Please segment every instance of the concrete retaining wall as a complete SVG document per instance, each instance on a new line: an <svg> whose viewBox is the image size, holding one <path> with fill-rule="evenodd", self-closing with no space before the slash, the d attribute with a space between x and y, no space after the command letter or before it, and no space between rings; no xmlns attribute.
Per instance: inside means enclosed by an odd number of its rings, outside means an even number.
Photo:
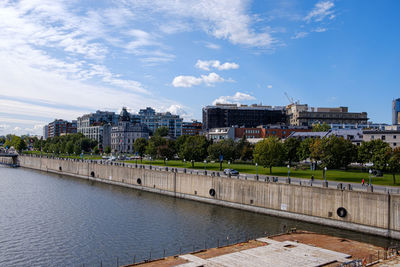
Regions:
<svg viewBox="0 0 400 267"><path fill-rule="evenodd" d="M144 168L115 164L100 164L88 161L84 161L20 156L19 160L22 167L60 173L93 180L130 187L142 190L231 207L283 217L316 223L400 239L400 196L378 193L374 193L305 186L257 181L252 181L221 177L176 172L163 168L149 169L149 165ZM341 206L347 210L347 215L343 218L338 216L337 211ZM215 192L214 197L209 193L212 188Z"/></svg>

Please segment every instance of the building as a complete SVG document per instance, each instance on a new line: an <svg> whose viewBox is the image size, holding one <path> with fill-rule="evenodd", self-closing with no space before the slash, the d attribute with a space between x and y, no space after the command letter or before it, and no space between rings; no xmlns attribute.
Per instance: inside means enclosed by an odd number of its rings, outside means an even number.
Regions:
<svg viewBox="0 0 400 267"><path fill-rule="evenodd" d="M363 131L360 129L330 129L329 131L321 132L294 132L288 137L291 138L297 138L303 140L309 138L317 139L318 138L322 139L323 138L329 138L330 136L334 136L343 138L343 139L351 141L354 145L360 146L363 140Z"/></svg>
<svg viewBox="0 0 400 267"><path fill-rule="evenodd" d="M110 132L111 140L111 146L112 152L119 153L134 153L134 143L137 138L142 138L149 139L149 130L145 124L135 123L131 123L129 113L124 108L121 112L118 124L112 127Z"/></svg>
<svg viewBox="0 0 400 267"><path fill-rule="evenodd" d="M241 127L239 128L235 128L235 138L238 139L242 138L245 135L247 139L258 138L266 138L272 136L278 137L280 139L285 139L291 134L295 132L310 132L312 131L311 127L305 126L295 126L275 125L262 125L255 128L247 128Z"/></svg>
<svg viewBox="0 0 400 267"><path fill-rule="evenodd" d="M51 138L56 136L60 136L66 134L77 133L77 122L78 121L74 120L71 122L59 119L57 119L47 125L47 138Z"/></svg>
<svg viewBox="0 0 400 267"><path fill-rule="evenodd" d="M87 137L98 142L99 149L102 151L108 146L111 146L111 129L113 125L117 125L119 116L113 112L103 111L97 111L94 113L86 114L82 116L77 118L77 131L83 134Z"/></svg>
<svg viewBox="0 0 400 267"><path fill-rule="evenodd" d="M214 106L207 106L202 109L203 123L203 130L208 130L214 128L230 127L235 126L249 128L254 128L259 125L276 124L285 124L286 120L285 107L279 107L265 106L254 104L249 106L247 105L225 104L217 104Z"/></svg>
<svg viewBox="0 0 400 267"><path fill-rule="evenodd" d="M388 124L382 123L375 123L367 122L367 124L328 124L331 128L332 129L352 129L371 130L385 130L385 127L389 125Z"/></svg>
<svg viewBox="0 0 400 267"><path fill-rule="evenodd" d="M45 125L43 128L43 138L45 141L48 137L48 125Z"/></svg>
<svg viewBox="0 0 400 267"><path fill-rule="evenodd" d="M367 113L365 112L358 113L352 112L348 112L348 107L328 108L319 107L315 108L313 107L309 108L307 104L299 104L295 103L287 106L286 110L287 116L287 121L289 125L302 126L310 126L313 124L324 124L322 123L331 124L367 124L368 120Z"/></svg>
<svg viewBox="0 0 400 267"><path fill-rule="evenodd" d="M183 122L182 125L182 135L192 135L190 136L198 135L202 132L202 128L203 124L201 122L195 121L191 121L193 122Z"/></svg>
<svg viewBox="0 0 400 267"><path fill-rule="evenodd" d="M157 113L153 108L148 107L145 109L141 109L138 114L133 117L139 119L141 124L145 124L151 133L154 133L156 129L163 127L167 127L169 131L169 137L176 138L182 135L182 125L183 119L178 116L180 115L174 115L169 112L163 113Z"/></svg>
<svg viewBox="0 0 400 267"><path fill-rule="evenodd" d="M234 141L235 135L235 127L223 127L221 128L215 128L211 129L207 132L206 136L208 140L217 141L225 140L229 139L233 139Z"/></svg>
<svg viewBox="0 0 400 267"><path fill-rule="evenodd" d="M400 147L400 125L392 125L394 126L389 126L385 127L385 130L364 130L363 133L363 141L367 142L372 140L376 140L380 139L385 142L389 144L391 148L393 148Z"/></svg>
<svg viewBox="0 0 400 267"><path fill-rule="evenodd" d="M400 123L400 98L393 100L392 105L392 124L395 125L399 125Z"/></svg>

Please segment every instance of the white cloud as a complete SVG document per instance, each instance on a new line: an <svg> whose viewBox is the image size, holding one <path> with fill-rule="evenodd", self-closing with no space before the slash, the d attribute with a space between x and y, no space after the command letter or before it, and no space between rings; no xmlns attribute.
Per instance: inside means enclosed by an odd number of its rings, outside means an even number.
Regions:
<svg viewBox="0 0 400 267"><path fill-rule="evenodd" d="M239 102L244 101L255 100L256 98L248 94L243 93L239 92L237 92L232 96L221 96L213 101L213 105L216 105L217 103L224 104L241 103Z"/></svg>
<svg viewBox="0 0 400 267"><path fill-rule="evenodd" d="M271 85L268 85L267 88L270 89L274 86Z"/></svg>
<svg viewBox="0 0 400 267"><path fill-rule="evenodd" d="M175 87L191 87L195 85L198 85L202 83L202 80L203 79L192 76L185 76L181 75L174 78L172 84Z"/></svg>
<svg viewBox="0 0 400 267"><path fill-rule="evenodd" d="M223 82L226 80L217 74L212 72L207 75L201 75L200 77L190 76L178 76L173 79L172 84L175 87L186 87L186 88L201 84L203 83L208 86L212 86L214 84L218 82Z"/></svg>
<svg viewBox="0 0 400 267"><path fill-rule="evenodd" d="M310 33L306 32L300 32L296 33L293 37L290 38L293 39L300 39L305 37Z"/></svg>
<svg viewBox="0 0 400 267"><path fill-rule="evenodd" d="M174 17L183 22L186 18L186 23L193 24L192 28L196 26L211 35L219 39L225 39L230 41L231 43L253 47L271 48L275 41L268 31L264 31L258 32L253 29L252 25L255 21L254 17L248 15L248 1L234 0L179 0L175 1L161 0L143 0L141 1L131 0L130 5L137 8L144 8L149 11L168 18Z"/></svg>
<svg viewBox="0 0 400 267"><path fill-rule="evenodd" d="M324 18L328 16L330 18L328 19L333 19L335 17L333 9L334 5L333 1L319 1L314 7L304 18L305 21L310 22L313 20L318 22L323 20Z"/></svg>
<svg viewBox="0 0 400 267"><path fill-rule="evenodd" d="M205 45L205 47L210 48L208 49L219 50L221 48L220 45L219 45L212 43L207 42Z"/></svg>
<svg viewBox="0 0 400 267"><path fill-rule="evenodd" d="M325 28L320 27L313 30L315 32L324 32L328 30Z"/></svg>
<svg viewBox="0 0 400 267"><path fill-rule="evenodd" d="M198 68L203 70L210 71L210 68L214 68L220 70L238 69L239 68L239 64L232 62L226 62L222 64L221 63L220 61L216 60L212 60L208 61L198 60L195 65Z"/></svg>

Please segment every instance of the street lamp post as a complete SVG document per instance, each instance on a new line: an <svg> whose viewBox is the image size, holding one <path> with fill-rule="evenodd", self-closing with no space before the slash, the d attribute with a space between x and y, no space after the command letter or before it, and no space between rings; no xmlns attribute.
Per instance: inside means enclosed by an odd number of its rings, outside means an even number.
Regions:
<svg viewBox="0 0 400 267"><path fill-rule="evenodd" d="M165 166L167 167L168 158L165 158Z"/></svg>
<svg viewBox="0 0 400 267"><path fill-rule="evenodd" d="M372 171L370 168L369 173L369 185L372 185L371 181L371 177Z"/></svg>
<svg viewBox="0 0 400 267"><path fill-rule="evenodd" d="M290 165L289 164L287 165L288 171L287 183L291 184L289 183L291 183L290 174Z"/></svg>
<svg viewBox="0 0 400 267"><path fill-rule="evenodd" d="M258 179L258 163L255 163L256 169L256 176Z"/></svg>
<svg viewBox="0 0 400 267"><path fill-rule="evenodd" d="M186 170L186 159L183 159L184 163L184 167Z"/></svg>
<svg viewBox="0 0 400 267"><path fill-rule="evenodd" d="M324 181L323 185L324 187L328 187L327 176L327 167L324 167L323 171L324 169Z"/></svg>
<svg viewBox="0 0 400 267"><path fill-rule="evenodd" d="M204 160L204 171L206 171L206 166L207 162L208 161Z"/></svg>
<svg viewBox="0 0 400 267"><path fill-rule="evenodd" d="M369 181L368 190L369 192L373 192L373 188L371 178L372 171L370 168L369 173Z"/></svg>
<svg viewBox="0 0 400 267"><path fill-rule="evenodd" d="M230 170L230 161L228 161L228 167Z"/></svg>

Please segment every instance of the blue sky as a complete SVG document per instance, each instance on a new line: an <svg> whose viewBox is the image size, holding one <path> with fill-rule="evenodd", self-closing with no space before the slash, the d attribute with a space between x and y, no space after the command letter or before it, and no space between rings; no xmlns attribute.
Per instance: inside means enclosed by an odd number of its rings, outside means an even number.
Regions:
<svg viewBox="0 0 400 267"><path fill-rule="evenodd" d="M169 111L183 116L186 120L201 119L201 107L217 102L276 105L285 105L289 103L284 94L309 105L327 107L348 106L350 111L359 112L366 111L372 121L391 123L391 99L399 97L400 69L399 1L374 1L324 0L320 1L226 0L175 0L68 1L40 0L10 1L2 0L0 7L0 135L9 133L24 134L41 134L43 125L57 118L72 120L85 113L101 110L119 111L125 105L133 112L150 105L159 111Z"/></svg>

